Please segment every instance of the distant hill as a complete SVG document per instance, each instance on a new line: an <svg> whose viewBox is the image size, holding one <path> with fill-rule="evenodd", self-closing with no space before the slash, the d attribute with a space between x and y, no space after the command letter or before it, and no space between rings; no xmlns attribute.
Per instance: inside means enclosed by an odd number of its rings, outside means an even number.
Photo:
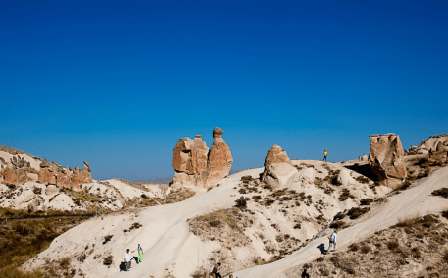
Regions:
<svg viewBox="0 0 448 278"><path fill-rule="evenodd" d="M169 183L172 179L174 177L167 177L165 178L158 178L143 180L135 180L132 182L137 183L147 183L158 184ZM231 175L243 171L241 170L230 170L228 175Z"/></svg>

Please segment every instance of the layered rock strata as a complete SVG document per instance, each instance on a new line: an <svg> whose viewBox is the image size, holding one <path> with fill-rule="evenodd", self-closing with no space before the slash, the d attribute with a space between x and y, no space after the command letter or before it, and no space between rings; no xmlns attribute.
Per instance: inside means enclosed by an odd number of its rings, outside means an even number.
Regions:
<svg viewBox="0 0 448 278"><path fill-rule="evenodd" d="M370 153L369 160L370 168L377 177L380 184L393 189L397 188L404 180L407 176L407 172L402 144L398 135L392 134L386 134L382 135L370 135Z"/></svg>

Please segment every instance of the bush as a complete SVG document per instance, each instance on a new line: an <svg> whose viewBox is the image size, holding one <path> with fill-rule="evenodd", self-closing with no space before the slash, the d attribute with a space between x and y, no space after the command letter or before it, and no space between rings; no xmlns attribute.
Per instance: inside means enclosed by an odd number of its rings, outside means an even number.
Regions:
<svg viewBox="0 0 448 278"><path fill-rule="evenodd" d="M246 198L242 197L238 198L240 199L235 200L235 203L237 203L233 206L240 208L245 208L247 207L247 203Z"/></svg>
<svg viewBox="0 0 448 278"><path fill-rule="evenodd" d="M361 252L364 254L368 254L371 250L371 247L367 245L366 245L361 248Z"/></svg>
<svg viewBox="0 0 448 278"><path fill-rule="evenodd" d="M387 244L387 248L392 251L397 249L399 246L398 242L396 241L389 241Z"/></svg>
<svg viewBox="0 0 448 278"><path fill-rule="evenodd" d="M346 215L344 213L340 212L339 212L334 216L333 221L337 220L341 220L341 219L345 218Z"/></svg>
<svg viewBox="0 0 448 278"><path fill-rule="evenodd" d="M355 180L359 182L364 184L368 184L371 180L368 178L364 176L360 176L355 179Z"/></svg>
<svg viewBox="0 0 448 278"><path fill-rule="evenodd" d="M108 235L104 237L104 241L103 244L105 244L110 241L111 241L111 240L113 236L114 235Z"/></svg>
<svg viewBox="0 0 448 278"><path fill-rule="evenodd" d="M437 196L445 198L448 198L448 188L441 188L443 189L436 190L431 193L433 196Z"/></svg>
<svg viewBox="0 0 448 278"><path fill-rule="evenodd" d="M247 183L253 180L252 176L251 175L247 175L242 177L241 176L241 181L245 182L246 183Z"/></svg>
<svg viewBox="0 0 448 278"><path fill-rule="evenodd" d="M361 199L361 201L360 205L370 205L373 200L374 199Z"/></svg>
<svg viewBox="0 0 448 278"><path fill-rule="evenodd" d="M111 255L109 256L104 258L103 260L103 264L106 265L111 265L113 262L113 256Z"/></svg>
<svg viewBox="0 0 448 278"><path fill-rule="evenodd" d="M359 248L358 244L353 244L348 247L350 251L351 251L355 252L359 250Z"/></svg>
<svg viewBox="0 0 448 278"><path fill-rule="evenodd" d="M351 208L348 212L347 215L350 216L350 219L356 219L360 217L362 215L370 211L370 207L366 207L362 208L358 207L353 207L355 208Z"/></svg>
<svg viewBox="0 0 448 278"><path fill-rule="evenodd" d="M346 227L347 223L343 221L338 221L331 223L329 226L330 228L335 229L344 229L342 228Z"/></svg>

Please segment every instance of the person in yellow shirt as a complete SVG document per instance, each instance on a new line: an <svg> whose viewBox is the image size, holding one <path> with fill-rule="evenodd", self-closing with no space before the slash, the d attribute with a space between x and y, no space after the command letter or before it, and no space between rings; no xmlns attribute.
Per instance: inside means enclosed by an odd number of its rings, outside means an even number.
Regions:
<svg viewBox="0 0 448 278"><path fill-rule="evenodd" d="M324 153L324 156L323 161L327 162L326 161L327 153L328 153L325 149L323 153Z"/></svg>

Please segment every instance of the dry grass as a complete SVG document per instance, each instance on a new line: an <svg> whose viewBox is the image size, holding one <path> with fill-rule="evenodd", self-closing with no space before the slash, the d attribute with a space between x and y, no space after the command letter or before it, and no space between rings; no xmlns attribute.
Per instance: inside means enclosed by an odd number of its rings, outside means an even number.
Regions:
<svg viewBox="0 0 448 278"><path fill-rule="evenodd" d="M35 277L60 277L61 273L67 272L66 277L71 277L70 271L68 271L70 263L70 258L62 258L56 265L49 265L44 268L35 270L31 272L24 272L19 268L25 261L46 249L55 238L69 229L79 224L89 217L82 217L80 218L69 218L26 220L16 221L0 224L0 277L20 278Z"/></svg>

